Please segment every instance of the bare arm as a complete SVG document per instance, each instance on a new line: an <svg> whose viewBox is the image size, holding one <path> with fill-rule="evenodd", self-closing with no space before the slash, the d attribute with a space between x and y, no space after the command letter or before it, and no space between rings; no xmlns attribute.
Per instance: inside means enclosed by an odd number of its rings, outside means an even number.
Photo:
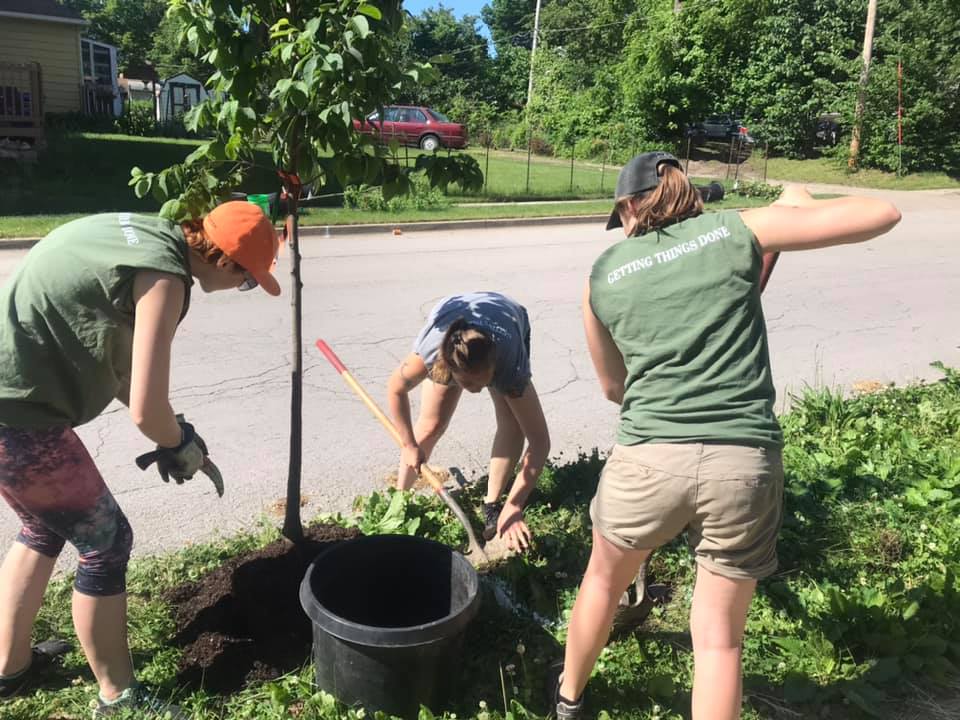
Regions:
<svg viewBox="0 0 960 720"><path fill-rule="evenodd" d="M519 425L527 441L527 449L521 461L521 467L509 494L507 502L515 504L520 508L524 507L530 494L534 489L548 457L550 449L550 440L548 428L538 396L532 382L528 382L522 394L516 398L504 396L506 402Z"/></svg>
<svg viewBox="0 0 960 720"><path fill-rule="evenodd" d="M590 302L590 285L588 280L585 286L583 298L583 320L589 352L605 397L618 405L622 404L627 373L623 357L607 330L594 314Z"/></svg>
<svg viewBox="0 0 960 720"><path fill-rule="evenodd" d="M387 389L389 409L394 423L400 435L404 446L408 447L416 445L408 393L427 377L428 370L421 357L415 353L410 353L391 375L388 381Z"/></svg>
<svg viewBox="0 0 960 720"><path fill-rule="evenodd" d="M133 294L135 305L135 322L132 357L132 367L128 401L131 418L144 435L161 447L175 447L181 443L181 430L169 402L169 380L171 360L171 346L182 311L185 295L184 281L170 274L155 272L139 272L134 279Z"/></svg>
<svg viewBox="0 0 960 720"><path fill-rule="evenodd" d="M743 211L740 216L754 234L765 252L809 250L843 244L862 242L886 233L898 223L901 217L899 210L889 202L872 197L863 196L816 200L803 189L788 188L774 204L768 207Z"/></svg>

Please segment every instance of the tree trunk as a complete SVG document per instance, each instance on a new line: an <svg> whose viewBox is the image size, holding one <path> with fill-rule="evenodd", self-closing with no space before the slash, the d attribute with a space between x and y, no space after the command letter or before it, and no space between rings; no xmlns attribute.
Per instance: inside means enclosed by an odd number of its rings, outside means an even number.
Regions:
<svg viewBox="0 0 960 720"><path fill-rule="evenodd" d="M848 170L853 171L857 170L859 162L860 144L870 66L872 55L872 49L877 10L877 0L869 0L867 17L865 29L862 70L859 83L848 162Z"/></svg>
<svg viewBox="0 0 960 720"><path fill-rule="evenodd" d="M291 304L293 313L292 326L290 447L285 518L282 532L284 536L293 542L298 543L304 538L300 512L301 490L302 445L302 306L301 259L299 245L299 228L297 207L300 193L299 186L287 189L289 205L287 223L290 235L292 290Z"/></svg>

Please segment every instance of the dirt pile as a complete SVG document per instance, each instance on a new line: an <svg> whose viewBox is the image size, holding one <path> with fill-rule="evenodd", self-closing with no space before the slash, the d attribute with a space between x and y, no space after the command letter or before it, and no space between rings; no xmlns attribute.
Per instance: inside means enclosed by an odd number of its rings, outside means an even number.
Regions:
<svg viewBox="0 0 960 720"><path fill-rule="evenodd" d="M231 559L196 582L187 583L170 590L164 598L172 605L176 625L175 644L184 649L178 680L183 684L217 693L233 692L250 683L274 679L301 666L309 657L312 643L311 624L299 604L299 586L311 561L330 544L357 537L359 532L332 525L323 525L306 529L304 543L295 546L283 539L258 550Z"/></svg>

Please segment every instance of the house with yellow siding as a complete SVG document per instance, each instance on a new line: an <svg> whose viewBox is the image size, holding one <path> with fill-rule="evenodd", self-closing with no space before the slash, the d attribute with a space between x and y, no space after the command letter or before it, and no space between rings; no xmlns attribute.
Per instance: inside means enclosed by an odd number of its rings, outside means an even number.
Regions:
<svg viewBox="0 0 960 720"><path fill-rule="evenodd" d="M23 111L22 96L19 103L13 91L20 84L15 82L16 68L30 67L39 69L40 98L29 95L29 109L42 113L80 112L83 108L82 99L83 72L81 58L81 34L86 24L79 13L59 5L55 0L0 0L0 95L7 95L4 111L0 111L0 117L7 117ZM19 87L20 95L31 91Z"/></svg>
<svg viewBox="0 0 960 720"><path fill-rule="evenodd" d="M0 0L0 138L25 138L42 139L44 116L51 113L74 113L119 116L123 108L118 85L116 47L82 37L86 22L79 13L63 6L56 0Z"/></svg>

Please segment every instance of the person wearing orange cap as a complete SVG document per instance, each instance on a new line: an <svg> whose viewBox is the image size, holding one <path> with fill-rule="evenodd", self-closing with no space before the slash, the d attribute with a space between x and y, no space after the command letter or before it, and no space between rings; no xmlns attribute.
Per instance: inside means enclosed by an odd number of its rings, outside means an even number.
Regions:
<svg viewBox="0 0 960 720"><path fill-rule="evenodd" d="M22 529L0 568L0 698L22 693L64 646L46 643L30 647L31 631L58 554L69 541L80 553L72 603L75 631L100 688L95 718L133 709L138 717L179 716L177 709L161 703L136 682L127 641L125 575L133 537L130 525L73 428L95 419L115 397L125 403L138 430L158 447L148 456L156 462L162 478L180 483L203 470L217 483L220 477L207 456L207 447L191 425L175 414L169 401L171 345L178 326L188 311L194 280L204 292L261 287L272 296L281 292L272 271L279 245L275 228L257 205L238 201L222 204L200 220L177 224L155 217L126 213L101 214L73 221L54 230L33 248L0 292L0 495L22 521Z"/></svg>

